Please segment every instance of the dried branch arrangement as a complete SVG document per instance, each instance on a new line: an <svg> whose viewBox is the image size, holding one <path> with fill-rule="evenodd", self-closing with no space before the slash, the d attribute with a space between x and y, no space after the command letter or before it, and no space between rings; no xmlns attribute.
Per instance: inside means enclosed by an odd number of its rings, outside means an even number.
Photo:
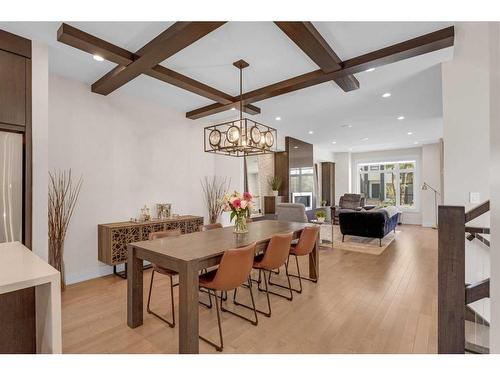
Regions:
<svg viewBox="0 0 500 375"><path fill-rule="evenodd" d="M201 182L204 193L205 202L208 210L210 224L216 223L223 210L223 200L224 196L229 189L230 185L230 179L228 182L225 178L214 176L210 177L206 176Z"/></svg>
<svg viewBox="0 0 500 375"><path fill-rule="evenodd" d="M61 273L61 287L65 288L64 261L63 257L64 249L64 241L71 218L73 214L83 181L81 176L75 184L72 176L71 169L63 171L59 171L52 173L49 172L48 211L48 223L49 249L48 253L49 263Z"/></svg>

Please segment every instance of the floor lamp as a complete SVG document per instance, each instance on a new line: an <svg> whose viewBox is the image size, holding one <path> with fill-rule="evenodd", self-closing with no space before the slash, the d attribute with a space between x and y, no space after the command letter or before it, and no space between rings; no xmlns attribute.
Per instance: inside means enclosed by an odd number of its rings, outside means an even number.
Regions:
<svg viewBox="0 0 500 375"><path fill-rule="evenodd" d="M437 200L437 196L441 194L435 189L429 185L425 182L424 183L421 188L423 190L427 190L429 189L433 191L434 193L434 200L435 222L433 229L437 229L438 227L438 215Z"/></svg>

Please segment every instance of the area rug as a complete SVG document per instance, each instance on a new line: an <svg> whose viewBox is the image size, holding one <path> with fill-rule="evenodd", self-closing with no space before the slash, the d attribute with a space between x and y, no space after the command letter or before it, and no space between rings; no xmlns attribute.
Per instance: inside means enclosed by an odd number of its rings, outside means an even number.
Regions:
<svg viewBox="0 0 500 375"><path fill-rule="evenodd" d="M333 248L335 249L362 253L374 255L381 255L395 239L397 237L398 231L390 233L382 239L382 245L379 247L379 239L353 236L346 235L343 243L342 240L342 235L338 225L333 225ZM331 230L326 228L321 231L321 238L330 241L331 235Z"/></svg>

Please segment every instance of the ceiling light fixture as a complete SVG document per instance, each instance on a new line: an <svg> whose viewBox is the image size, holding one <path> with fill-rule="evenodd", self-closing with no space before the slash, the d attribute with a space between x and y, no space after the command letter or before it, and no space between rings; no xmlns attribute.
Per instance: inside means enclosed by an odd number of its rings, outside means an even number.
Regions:
<svg viewBox="0 0 500 375"><path fill-rule="evenodd" d="M366 141L370 138L365 137L365 138L360 139L363 141Z"/></svg>
<svg viewBox="0 0 500 375"><path fill-rule="evenodd" d="M204 128L204 148L205 152L210 152L229 156L242 157L250 155L257 155L271 153L276 151L277 130L273 128L243 117L242 82L242 70L250 65L242 59L232 64L239 69L240 77L239 113L240 115L238 120L231 121L210 126ZM275 119L280 120L280 116Z"/></svg>
<svg viewBox="0 0 500 375"><path fill-rule="evenodd" d="M365 71L367 72L371 72L375 70L375 68L370 68Z"/></svg>
<svg viewBox="0 0 500 375"><path fill-rule="evenodd" d="M415 146L416 145L420 143L417 141L414 142Z"/></svg>
<svg viewBox="0 0 500 375"><path fill-rule="evenodd" d="M308 130L308 134L314 134L314 131L310 130L309 132Z"/></svg>
<svg viewBox="0 0 500 375"><path fill-rule="evenodd" d="M407 132L407 135L413 135L413 132L409 131L411 132Z"/></svg>
<svg viewBox="0 0 500 375"><path fill-rule="evenodd" d="M397 120L404 120L405 118L405 116L401 116L397 117Z"/></svg>
<svg viewBox="0 0 500 375"><path fill-rule="evenodd" d="M387 92L383 94L382 97L382 98L386 98L391 97L391 93Z"/></svg>
<svg viewBox="0 0 500 375"><path fill-rule="evenodd" d="M234 107L232 107L231 110L236 110L236 108Z"/></svg>
<svg viewBox="0 0 500 375"><path fill-rule="evenodd" d="M332 144L336 144L337 142L336 141L332 141Z"/></svg>
<svg viewBox="0 0 500 375"><path fill-rule="evenodd" d="M104 61L104 58L100 56L95 54L94 56L93 54L93 59L100 62Z"/></svg>
<svg viewBox="0 0 500 375"><path fill-rule="evenodd" d="M280 121L282 119L280 118L282 117L279 116L275 117L276 122L277 121Z"/></svg>

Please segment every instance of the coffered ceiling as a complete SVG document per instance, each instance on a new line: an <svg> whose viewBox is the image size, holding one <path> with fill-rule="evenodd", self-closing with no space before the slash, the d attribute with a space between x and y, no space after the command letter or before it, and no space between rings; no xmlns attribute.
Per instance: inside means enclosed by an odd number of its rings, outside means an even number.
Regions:
<svg viewBox="0 0 500 375"><path fill-rule="evenodd" d="M452 58L451 47L379 67L375 71L355 73L360 89L346 92L331 81L276 97L252 103L261 109L261 114L250 117L278 128L282 134L291 135L333 151L360 151L404 147L436 141L442 136L441 63ZM231 63L242 58L250 63L250 67L244 70L243 92L246 92L319 69L317 65L273 22L227 22L159 64L233 96L238 93L238 71ZM315 27L342 61L447 27L449 23L426 23L314 22ZM0 28L49 44L49 68L52 73L81 81L90 85L116 66L112 63L95 61L89 54L57 41L56 34L61 23L46 22L40 23L16 22L12 23L0 23ZM167 106L182 112L187 112L213 103L213 101L145 75L140 75L108 95L132 95ZM75 22L70 25L125 49L135 52L170 26L172 22L157 23L129 22ZM234 111L228 111L197 120L192 120L192 126L199 126L235 116ZM391 98L381 98L384 92L391 92Z"/></svg>

